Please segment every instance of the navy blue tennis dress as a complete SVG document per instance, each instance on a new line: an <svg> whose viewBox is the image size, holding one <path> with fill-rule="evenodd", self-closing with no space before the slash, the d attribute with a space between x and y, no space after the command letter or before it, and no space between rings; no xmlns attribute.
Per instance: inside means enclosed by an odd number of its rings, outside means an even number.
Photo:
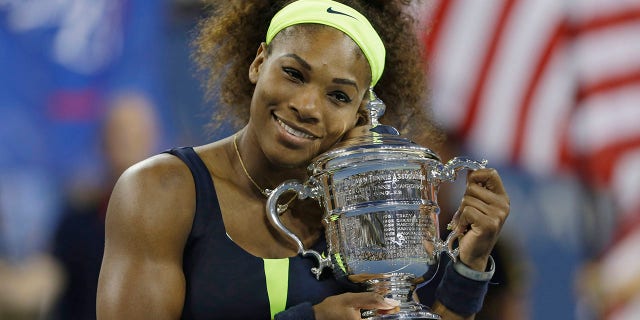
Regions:
<svg viewBox="0 0 640 320"><path fill-rule="evenodd" d="M190 169L194 177L196 189L196 210L192 228L184 250L183 267L186 280L186 296L181 319L272 319L277 312L287 309L283 314L294 311L305 305L308 313L311 305L319 303L326 297L344 292L347 288L326 269L319 282L309 270L317 264L314 259L298 256L281 259L265 259L253 256L234 243L226 234L213 181L204 163L190 146L167 151L183 160ZM326 251L326 242L323 235L312 249L320 252Z"/></svg>

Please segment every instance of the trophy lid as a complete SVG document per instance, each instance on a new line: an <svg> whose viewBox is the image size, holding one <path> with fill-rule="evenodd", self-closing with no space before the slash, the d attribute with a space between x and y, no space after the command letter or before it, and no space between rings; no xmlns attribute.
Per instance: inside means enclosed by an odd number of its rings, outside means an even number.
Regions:
<svg viewBox="0 0 640 320"><path fill-rule="evenodd" d="M388 161L422 161L429 159L440 162L439 156L428 148L421 146L406 138L400 136L398 130L391 126L379 124L378 118L383 115L386 108L383 102L371 91L372 99L367 105L370 115L371 125L359 127L349 132L342 141L338 143L330 150L316 157L308 167L308 171L313 175L321 174L328 171L335 171L347 167L351 167L373 162Z"/></svg>

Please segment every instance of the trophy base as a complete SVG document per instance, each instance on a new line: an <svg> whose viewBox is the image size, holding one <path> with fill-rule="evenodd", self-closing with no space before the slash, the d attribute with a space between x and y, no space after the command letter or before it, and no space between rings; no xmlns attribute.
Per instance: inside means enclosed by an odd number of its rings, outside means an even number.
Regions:
<svg viewBox="0 0 640 320"><path fill-rule="evenodd" d="M400 305L400 311L396 312L392 314L379 314L374 310L370 310L362 313L362 317L368 320L396 320L405 319L403 320L412 319L422 319L441 320L440 316L432 312L427 306L414 302L405 302Z"/></svg>
<svg viewBox="0 0 640 320"><path fill-rule="evenodd" d="M424 319L439 320L443 318L435 313L428 307L414 300L413 295L416 284L416 280L414 275L410 273L388 273L386 274L360 275L356 276L350 276L350 281L367 279L362 281L367 287L367 291L374 292L384 292L385 297L401 301L399 306L392 313L386 314L377 310L368 310L362 313L362 317L368 320L388 320L411 319Z"/></svg>

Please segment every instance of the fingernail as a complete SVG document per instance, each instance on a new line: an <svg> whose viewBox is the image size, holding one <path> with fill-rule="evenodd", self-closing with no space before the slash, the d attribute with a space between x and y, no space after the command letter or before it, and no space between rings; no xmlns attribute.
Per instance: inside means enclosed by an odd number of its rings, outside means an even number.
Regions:
<svg viewBox="0 0 640 320"><path fill-rule="evenodd" d="M391 307L396 307L400 305L400 301L398 300L393 299L389 298L384 298L384 302L390 306Z"/></svg>

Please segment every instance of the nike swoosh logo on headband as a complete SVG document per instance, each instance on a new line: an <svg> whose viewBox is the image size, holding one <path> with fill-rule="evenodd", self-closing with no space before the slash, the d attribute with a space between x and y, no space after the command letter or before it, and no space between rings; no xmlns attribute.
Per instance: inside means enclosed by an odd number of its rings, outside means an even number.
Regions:
<svg viewBox="0 0 640 320"><path fill-rule="evenodd" d="M343 15L350 17L357 20L356 18L348 14L342 12L336 11L330 7L328 9L327 7L327 12L332 14L336 14Z"/></svg>

